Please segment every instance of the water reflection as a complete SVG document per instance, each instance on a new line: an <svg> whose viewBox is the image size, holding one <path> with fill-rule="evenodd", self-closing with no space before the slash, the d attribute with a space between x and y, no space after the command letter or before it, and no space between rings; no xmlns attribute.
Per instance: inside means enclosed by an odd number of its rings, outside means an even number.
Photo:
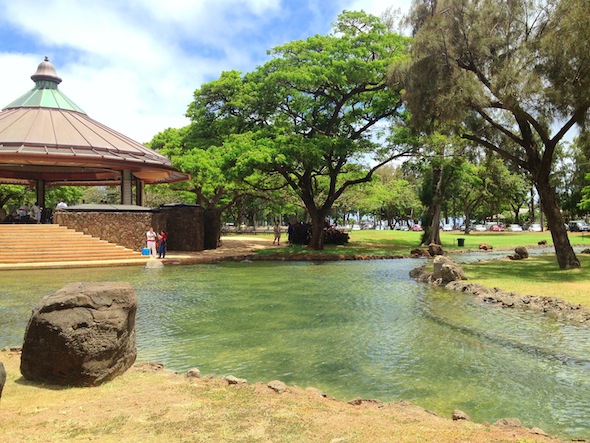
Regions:
<svg viewBox="0 0 590 443"><path fill-rule="evenodd" d="M432 289L409 280L408 271L417 264L412 260L321 263L234 263L173 267L156 270L129 268L45 272L31 271L4 273L1 292L2 320L0 327L0 346L19 344L32 306L44 295L72 281L129 281L136 289L139 301L137 328L139 359L163 362L167 367L180 371L196 366L205 374L233 374L253 382L277 379L303 386L315 386L338 398L347 399L359 396L387 401L406 399L448 416L456 408L466 411L474 420L491 422L504 417L520 417L525 424L538 426L549 432L571 437L590 437L590 363L590 330L523 311L484 306L465 294ZM24 290L21 281L30 282Z"/></svg>

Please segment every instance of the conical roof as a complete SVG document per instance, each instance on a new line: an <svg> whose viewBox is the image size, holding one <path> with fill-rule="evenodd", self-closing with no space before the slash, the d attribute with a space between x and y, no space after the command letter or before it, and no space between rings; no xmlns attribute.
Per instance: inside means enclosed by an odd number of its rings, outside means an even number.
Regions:
<svg viewBox="0 0 590 443"><path fill-rule="evenodd" d="M92 119L78 106L57 88L61 80L54 67L46 57L31 77L35 84L34 88L11 103L0 112L0 182L8 183L12 179L18 180L77 181L116 181L120 179L120 171L131 170L134 176L148 183L161 183L185 180L189 177L173 168L169 159L124 135Z"/></svg>
<svg viewBox="0 0 590 443"><path fill-rule="evenodd" d="M45 56L45 60L39 64L36 73L30 77L35 83L35 87L31 90L4 108L4 110L16 108L28 107L33 108L37 107L46 108L53 108L73 111L85 114L83 110L58 89L58 85L63 80L57 74L55 68L49 61Z"/></svg>

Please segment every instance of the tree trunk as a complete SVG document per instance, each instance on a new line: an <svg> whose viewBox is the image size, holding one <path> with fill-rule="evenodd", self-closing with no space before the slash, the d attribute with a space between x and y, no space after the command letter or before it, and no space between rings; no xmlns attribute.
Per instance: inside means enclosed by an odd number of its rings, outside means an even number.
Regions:
<svg viewBox="0 0 590 443"><path fill-rule="evenodd" d="M468 235L470 234L471 226L470 219L471 221L471 212L470 212L467 210L465 210L465 219L464 224L465 228L464 230L464 234Z"/></svg>
<svg viewBox="0 0 590 443"><path fill-rule="evenodd" d="M530 219L530 223L534 223L535 221L535 214L534 195L534 191L533 187L531 187L530 192L530 205L529 209ZM538 190L538 186L537 184L537 188Z"/></svg>
<svg viewBox="0 0 590 443"><path fill-rule="evenodd" d="M324 238L325 216L324 214L320 214L318 210L313 212L310 211L309 214L311 218L312 230L311 238L309 243L308 248L314 250L324 250Z"/></svg>
<svg viewBox="0 0 590 443"><path fill-rule="evenodd" d="M441 167L436 167L433 172L433 176L436 182L432 200L428 213L428 224L424 227L425 231L422 237L422 245L428 245L432 243L440 245L442 244L440 238L440 221L442 208L443 192L443 176Z"/></svg>
<svg viewBox="0 0 590 443"><path fill-rule="evenodd" d="M520 225L520 205L516 206L517 205L512 205L512 209L514 212L515 217L514 218L514 223Z"/></svg>
<svg viewBox="0 0 590 443"><path fill-rule="evenodd" d="M432 207L432 217L430 223L428 227L428 234L425 238L424 244L428 245L433 243L438 245L442 244L440 237L440 225L441 217L442 203L435 195L435 200Z"/></svg>
<svg viewBox="0 0 590 443"><path fill-rule="evenodd" d="M581 267L580 263L575 254L570 242L557 199L553 188L550 184L548 178L541 178L536 182L536 187L540 197L542 207L544 208L549 230L550 230L559 267L563 270Z"/></svg>

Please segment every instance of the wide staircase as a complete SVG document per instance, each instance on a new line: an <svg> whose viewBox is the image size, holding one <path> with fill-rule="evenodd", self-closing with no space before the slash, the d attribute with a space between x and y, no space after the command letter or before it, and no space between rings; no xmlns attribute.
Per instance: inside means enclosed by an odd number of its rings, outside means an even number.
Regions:
<svg viewBox="0 0 590 443"><path fill-rule="evenodd" d="M126 264L133 265L145 264L149 257L144 256L140 253L80 232L55 224L0 224L0 270L5 269L60 268L71 267L110 266Z"/></svg>

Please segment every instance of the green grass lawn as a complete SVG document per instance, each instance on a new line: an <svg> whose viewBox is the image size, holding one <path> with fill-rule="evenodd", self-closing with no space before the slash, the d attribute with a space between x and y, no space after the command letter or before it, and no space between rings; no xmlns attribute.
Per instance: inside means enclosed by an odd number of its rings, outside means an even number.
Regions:
<svg viewBox="0 0 590 443"><path fill-rule="evenodd" d="M526 260L514 261L507 259L495 260L470 264L463 264L462 267L470 281L489 287L496 287L509 291L513 291L517 293L556 297L578 304L582 304L590 307L590 274L588 270L590 266L590 256L585 254L577 254L581 264L581 268L563 271L559 268L554 254L547 255L530 257Z"/></svg>
<svg viewBox="0 0 590 443"><path fill-rule="evenodd" d="M421 232L413 232L389 230L362 230L349 232L350 240L348 245L338 246L327 245L320 253L330 255L372 255L379 256L402 255L409 255L410 250L420 246ZM518 233L511 233L473 232L467 235L457 231L441 233L441 240L446 251L470 250L478 250L481 243L487 243L499 250L512 250L517 246L537 246L538 242L543 240L547 241L548 245L552 245L552 240L549 232L533 233L526 232ZM317 254L319 251L311 251L303 246L295 246L261 250L258 254L265 255L278 253L285 254ZM590 234L570 233L571 244L590 246ZM464 247L459 247L457 239L464 238ZM258 234L262 236L272 238L272 234ZM285 235L282 242L286 240Z"/></svg>
<svg viewBox="0 0 590 443"><path fill-rule="evenodd" d="M536 256L522 261L498 260L462 265L470 281L489 287L498 287L504 290L521 293L560 297L568 301L590 306L590 275L587 271L590 267L590 256L582 254L577 255L582 265L581 269L560 271L553 253L546 256ZM323 251L312 251L303 246L284 246L257 251L259 255L282 254L312 254L339 255L408 256L411 249L419 247L421 232L361 230L350 232L350 241L348 245L340 246L326 246ZM487 243L497 250L513 251L516 246L534 247L544 239L551 247L552 241L550 232L532 233L528 232L516 233L478 233L473 232L468 235L455 231L441 233L441 240L445 251L478 250L481 243ZM590 235L579 233L569 233L571 244L576 245L590 245ZM465 247L458 248L457 238L465 238Z"/></svg>

